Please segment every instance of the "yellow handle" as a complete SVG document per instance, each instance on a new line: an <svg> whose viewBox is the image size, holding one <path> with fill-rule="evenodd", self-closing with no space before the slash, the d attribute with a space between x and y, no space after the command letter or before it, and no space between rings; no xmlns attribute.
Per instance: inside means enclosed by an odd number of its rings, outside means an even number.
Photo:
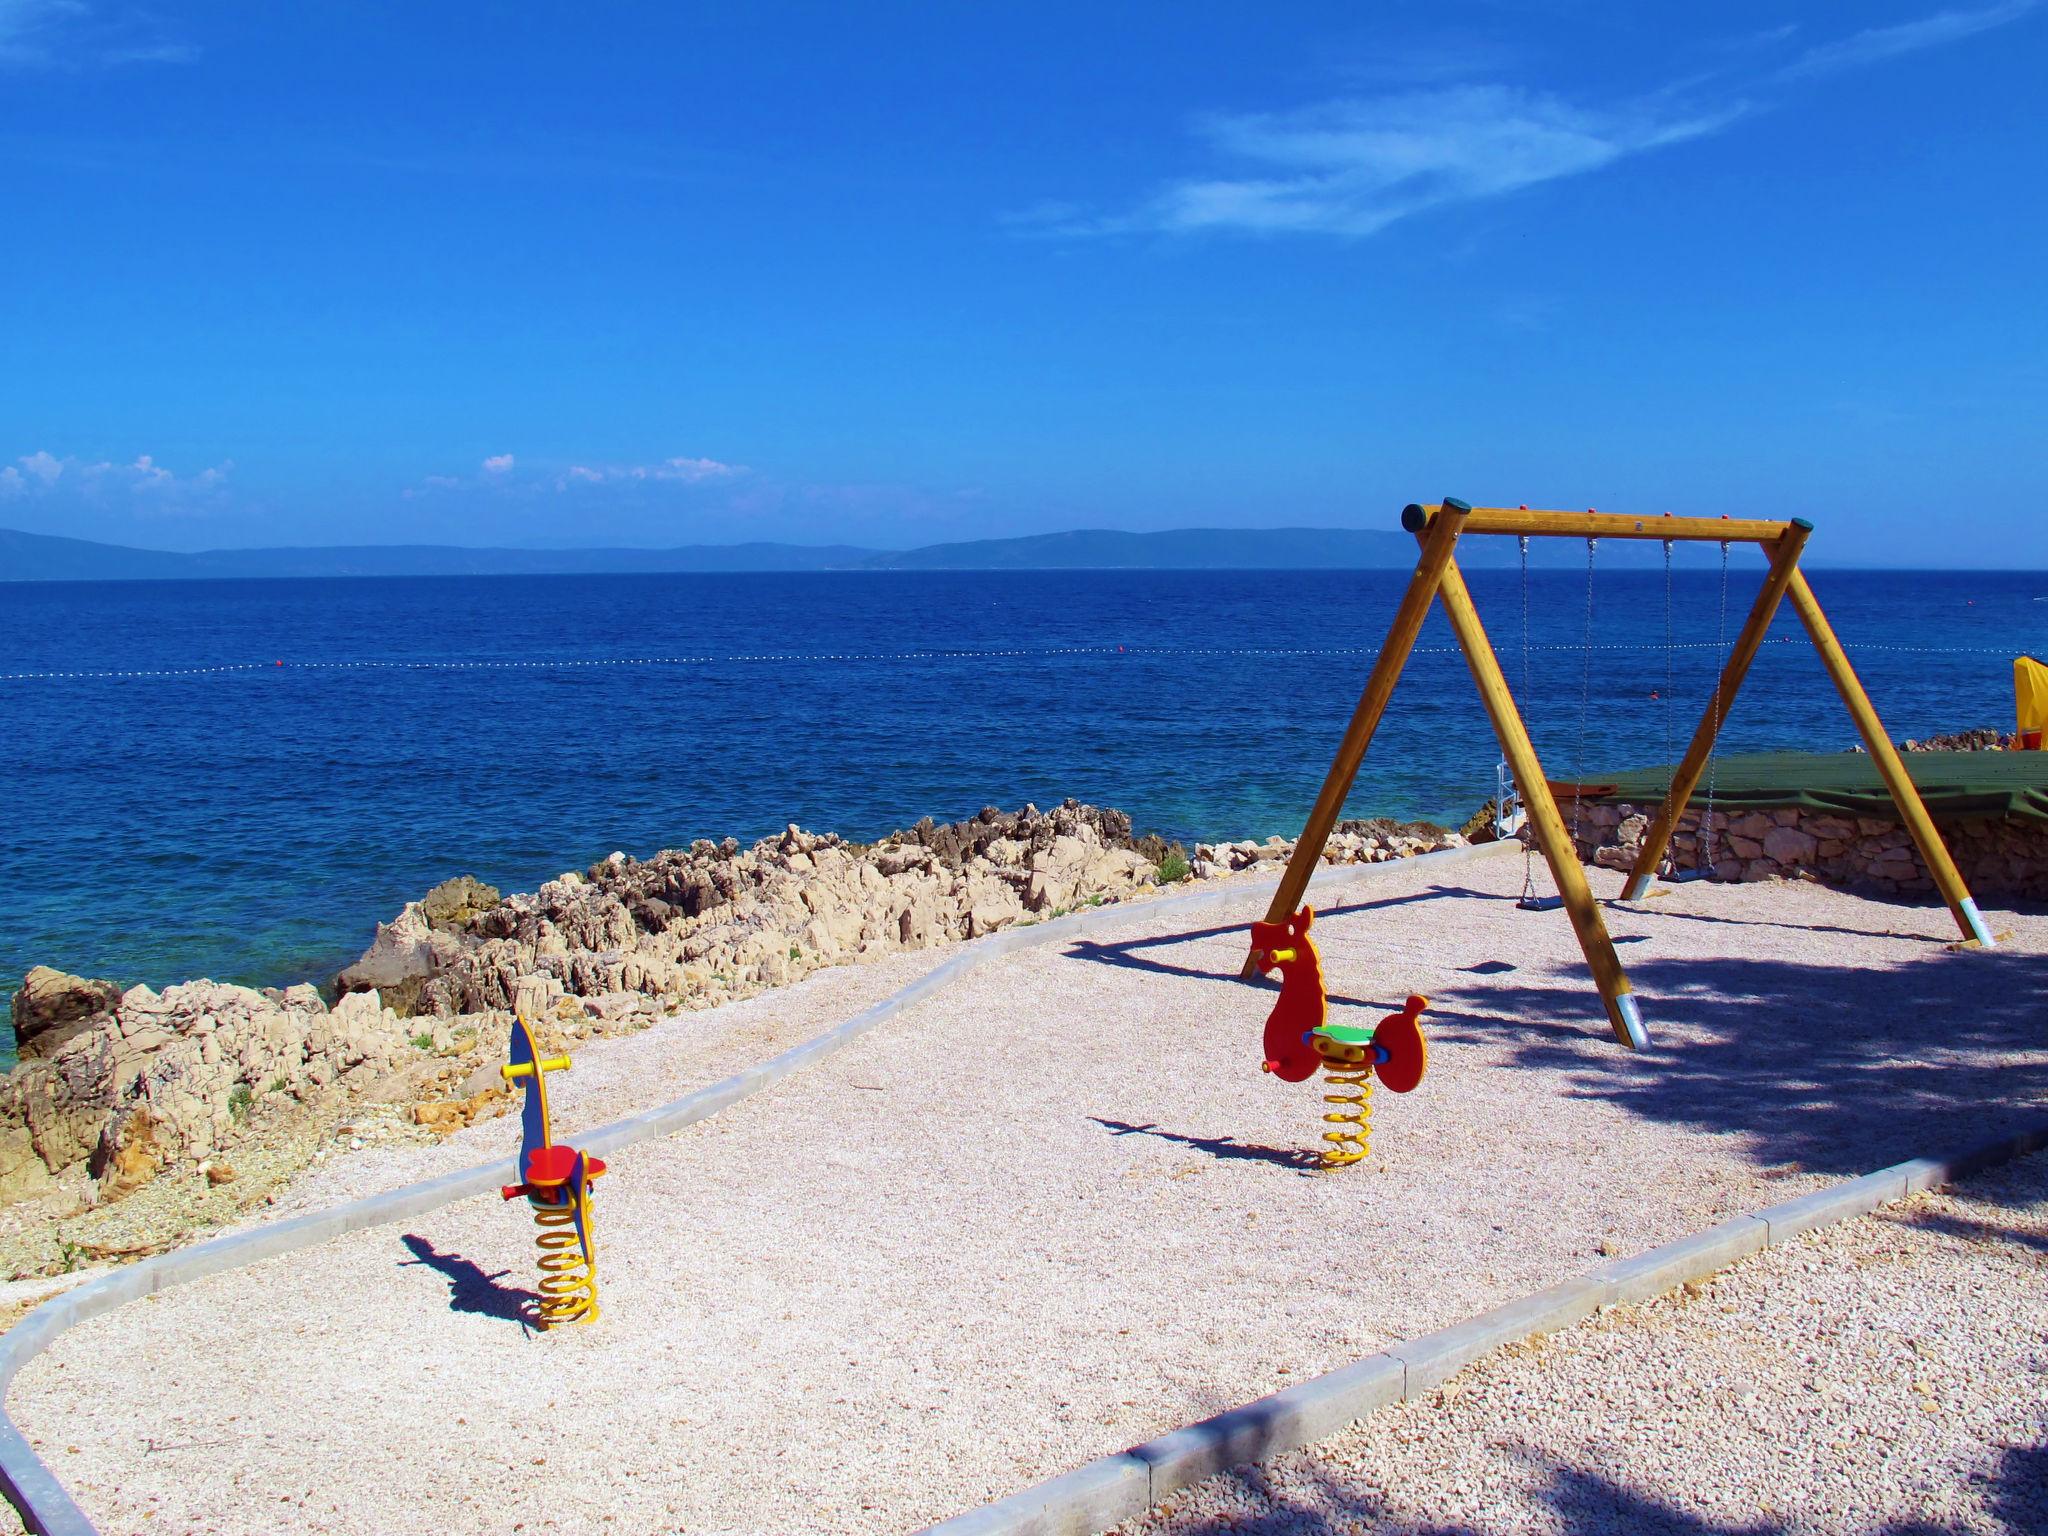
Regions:
<svg viewBox="0 0 2048 1536"><path fill-rule="evenodd" d="M532 1076L537 1065L541 1072L565 1071L571 1068L571 1060L567 1055L516 1065L505 1065L500 1068L501 1075L507 1082Z"/></svg>
<svg viewBox="0 0 2048 1536"><path fill-rule="evenodd" d="M1267 951L1268 959L1277 964L1294 962L1298 956L1298 951L1293 948L1283 948Z"/></svg>

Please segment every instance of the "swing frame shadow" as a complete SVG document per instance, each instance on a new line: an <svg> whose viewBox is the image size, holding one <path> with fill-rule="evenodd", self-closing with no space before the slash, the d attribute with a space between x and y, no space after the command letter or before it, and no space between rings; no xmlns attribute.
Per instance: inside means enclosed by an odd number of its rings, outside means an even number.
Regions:
<svg viewBox="0 0 2048 1536"><path fill-rule="evenodd" d="M1970 948L1993 949L1995 942L1884 727L1798 564L1814 525L1803 517L1780 521L1477 508L1448 496L1440 504L1406 506L1400 520L1421 546L1417 565L1266 916L1269 922L1283 922L1297 910L1430 608L1441 600L1518 788L1529 825L1546 859L1618 1042L1633 1050L1648 1044L1640 1009L1499 662L1453 554L1458 539L1467 534L1638 540L1758 544L1770 563L1766 578L1718 676L1717 686L1624 884L1623 901L1644 897L1681 817L1711 758L1723 724L1783 598L1789 598L1883 779L1938 889ZM1252 975L1258 956L1246 959L1243 974Z"/></svg>

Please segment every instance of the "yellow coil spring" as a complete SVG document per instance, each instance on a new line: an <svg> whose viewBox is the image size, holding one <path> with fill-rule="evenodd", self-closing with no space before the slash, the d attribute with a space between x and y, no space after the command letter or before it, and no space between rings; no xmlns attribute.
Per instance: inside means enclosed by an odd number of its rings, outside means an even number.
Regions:
<svg viewBox="0 0 2048 1536"><path fill-rule="evenodd" d="M1323 1152L1321 1162L1324 1168L1344 1167L1364 1159L1369 1154L1372 1078L1370 1065L1352 1071L1340 1071L1333 1066L1326 1066L1325 1089L1343 1089L1349 1092L1325 1091L1325 1103L1343 1107L1324 1114L1323 1120L1339 1128L1324 1133L1323 1140L1331 1144Z"/></svg>
<svg viewBox="0 0 2048 1536"><path fill-rule="evenodd" d="M537 1322L544 1329L581 1321L594 1321L598 1315L597 1289L594 1270L585 1260L574 1224L574 1208L570 1203L550 1204L532 1201L532 1208L536 1222L540 1297Z"/></svg>

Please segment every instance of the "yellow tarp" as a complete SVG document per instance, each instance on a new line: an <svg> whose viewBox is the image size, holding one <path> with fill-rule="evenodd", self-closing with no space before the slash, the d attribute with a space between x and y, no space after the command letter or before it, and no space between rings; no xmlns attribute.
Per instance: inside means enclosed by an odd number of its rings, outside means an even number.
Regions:
<svg viewBox="0 0 2048 1536"><path fill-rule="evenodd" d="M2033 657L2023 656L2015 659L2014 666L2017 722L2023 746L2042 748L2048 745L2048 737L2043 734L2048 728L2048 665Z"/></svg>

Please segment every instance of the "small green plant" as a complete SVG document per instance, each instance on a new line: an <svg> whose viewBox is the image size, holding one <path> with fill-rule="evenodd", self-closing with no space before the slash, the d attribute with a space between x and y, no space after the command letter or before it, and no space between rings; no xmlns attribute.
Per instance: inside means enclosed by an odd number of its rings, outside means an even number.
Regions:
<svg viewBox="0 0 2048 1536"><path fill-rule="evenodd" d="M1165 885L1179 882L1190 878L1192 871L1184 852L1177 846L1170 850L1160 862L1156 879L1158 884Z"/></svg>
<svg viewBox="0 0 2048 1536"><path fill-rule="evenodd" d="M790 961L799 961L801 958L801 951L798 945L792 944L788 951L788 957Z"/></svg>
<svg viewBox="0 0 2048 1536"><path fill-rule="evenodd" d="M285 1091L288 1085L284 1077L280 1076L273 1079L266 1088L266 1093L276 1093Z"/></svg>
<svg viewBox="0 0 2048 1536"><path fill-rule="evenodd" d="M232 1119L238 1123L245 1123L249 1117L254 1094L247 1083L237 1083L228 1095L227 1103Z"/></svg>
<svg viewBox="0 0 2048 1536"><path fill-rule="evenodd" d="M1101 892L1087 897L1085 904L1091 908L1097 908L1104 904L1107 898Z"/></svg>
<svg viewBox="0 0 2048 1536"><path fill-rule="evenodd" d="M410 1042L415 1048L425 1051L433 1049L434 1045L434 1038L431 1032L423 1032L410 1037Z"/></svg>

